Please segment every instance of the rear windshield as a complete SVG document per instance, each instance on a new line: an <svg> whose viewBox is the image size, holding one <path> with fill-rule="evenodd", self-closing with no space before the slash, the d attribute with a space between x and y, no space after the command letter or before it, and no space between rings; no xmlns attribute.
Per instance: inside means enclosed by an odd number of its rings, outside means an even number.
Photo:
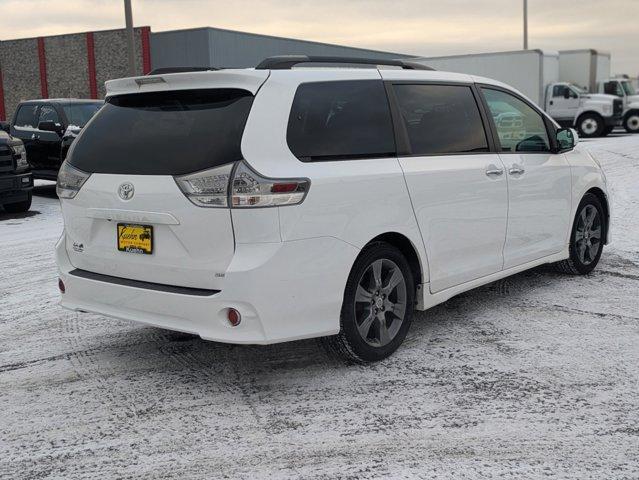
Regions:
<svg viewBox="0 0 639 480"><path fill-rule="evenodd" d="M62 104L62 107L67 118L69 126L84 127L88 122L102 106L103 102L96 102L94 103Z"/></svg>
<svg viewBox="0 0 639 480"><path fill-rule="evenodd" d="M134 94L111 97L85 128L74 144L69 162L81 170L92 173L102 173L144 175L180 175L210 168L241 159L240 145L244 128L253 100L251 92L238 89L208 89Z"/></svg>

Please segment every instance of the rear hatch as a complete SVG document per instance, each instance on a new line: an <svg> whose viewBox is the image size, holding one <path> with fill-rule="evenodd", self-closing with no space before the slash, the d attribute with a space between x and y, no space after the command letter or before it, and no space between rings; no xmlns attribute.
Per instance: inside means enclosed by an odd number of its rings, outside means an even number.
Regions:
<svg viewBox="0 0 639 480"><path fill-rule="evenodd" d="M75 197L62 201L66 235L66 248L72 265L76 268L96 273L161 284L221 290L224 274L234 254L234 237L230 210L224 207L198 206L187 198L176 182L176 177L233 163L241 159L240 143L255 94L268 75L267 71L237 71L187 73L118 80L107 84L107 100L105 105L83 130L72 146L67 161L71 167L90 174Z"/></svg>

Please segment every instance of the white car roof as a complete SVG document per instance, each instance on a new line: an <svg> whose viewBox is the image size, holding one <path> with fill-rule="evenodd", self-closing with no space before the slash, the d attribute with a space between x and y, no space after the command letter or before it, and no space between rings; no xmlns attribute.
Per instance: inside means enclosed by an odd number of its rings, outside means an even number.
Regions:
<svg viewBox="0 0 639 480"><path fill-rule="evenodd" d="M468 83L482 83L514 90L511 86L492 79L452 72L429 70L415 70L396 68L378 68L310 67L306 66L289 69L276 70L230 69L190 72L168 73L110 80L106 82L106 96L162 91L212 88L240 88L255 94L268 77L290 84L297 84L312 81L379 79L391 81L434 81Z"/></svg>

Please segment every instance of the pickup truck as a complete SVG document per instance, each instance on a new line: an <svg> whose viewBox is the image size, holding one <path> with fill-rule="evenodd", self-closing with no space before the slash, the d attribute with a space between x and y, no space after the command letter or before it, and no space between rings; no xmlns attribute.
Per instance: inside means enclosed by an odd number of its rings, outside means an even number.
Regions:
<svg viewBox="0 0 639 480"><path fill-rule="evenodd" d="M45 99L24 101L18 105L11 125L10 134L23 141L33 172L34 178L50 180L56 180L58 171L65 158L69 147L80 131L103 105L104 101L76 99Z"/></svg>
<svg viewBox="0 0 639 480"><path fill-rule="evenodd" d="M0 131L0 206L3 206L5 211L9 213L16 213L28 211L31 205L32 198L33 180L23 143L7 133L9 129L8 125L2 123Z"/></svg>

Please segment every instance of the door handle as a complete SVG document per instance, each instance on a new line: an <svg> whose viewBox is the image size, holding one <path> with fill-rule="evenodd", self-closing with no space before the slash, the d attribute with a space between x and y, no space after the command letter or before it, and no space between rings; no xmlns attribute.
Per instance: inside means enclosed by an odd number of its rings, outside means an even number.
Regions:
<svg viewBox="0 0 639 480"><path fill-rule="evenodd" d="M525 169L524 168L520 166L515 164L509 170L509 174L512 175L521 175L525 173Z"/></svg>
<svg viewBox="0 0 639 480"><path fill-rule="evenodd" d="M503 169L495 168L488 168L485 173L486 173L487 176L501 176L503 173Z"/></svg>

